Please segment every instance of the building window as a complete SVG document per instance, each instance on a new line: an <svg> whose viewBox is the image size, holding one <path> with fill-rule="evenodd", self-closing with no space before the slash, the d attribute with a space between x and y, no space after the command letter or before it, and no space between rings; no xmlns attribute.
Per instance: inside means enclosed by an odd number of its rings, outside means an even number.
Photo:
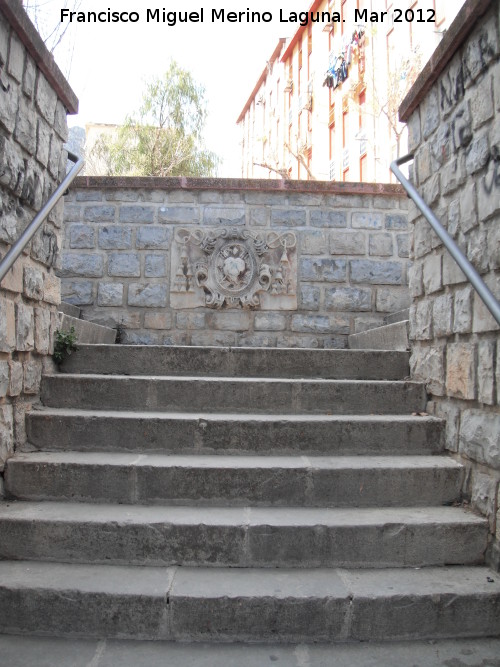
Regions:
<svg viewBox="0 0 500 667"><path fill-rule="evenodd" d="M329 155L330 161L334 159L335 153L335 123L332 123L329 127Z"/></svg>

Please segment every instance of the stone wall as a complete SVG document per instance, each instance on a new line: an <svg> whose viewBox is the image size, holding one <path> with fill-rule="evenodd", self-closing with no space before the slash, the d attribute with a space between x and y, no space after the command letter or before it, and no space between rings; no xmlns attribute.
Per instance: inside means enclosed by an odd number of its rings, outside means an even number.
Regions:
<svg viewBox="0 0 500 667"><path fill-rule="evenodd" d="M66 166L66 154L62 147L67 135L66 113L76 111L77 100L43 44L20 4L0 0L0 255L4 256L9 248L57 186ZM24 413L38 399L42 369L45 363L51 364L52 337L56 323L57 306L60 302L60 279L54 274L62 233L62 201L0 285L0 474L6 459L14 452L15 444L24 441Z"/></svg>
<svg viewBox="0 0 500 667"><path fill-rule="evenodd" d="M433 58L403 104L400 115L409 124L410 148L415 154L413 178L419 190L496 296L500 299L500 88L499 35L500 3L468 0ZM447 445L449 450L466 463L469 473L464 491L475 507L489 517L492 534L498 539L491 549L492 561L500 562L498 543L500 536L499 492L500 470L500 345L499 328L461 271L413 204L409 208L414 230L413 251L414 262L410 275L410 289L413 301L410 320L410 333L413 343L411 366L413 378L425 381L431 396L428 410L447 419Z"/></svg>
<svg viewBox="0 0 500 667"><path fill-rule="evenodd" d="M409 306L407 282L408 258L407 200L399 186L308 182L189 179L115 179L79 178L65 202L65 238L61 272L63 299L81 307L86 319L119 328L121 342L155 344L332 347L346 347L347 335L381 323L386 314ZM208 278L204 290L195 283L201 266L216 261L206 248L208 237L218 237L223 230L235 239L233 265L251 257L243 248L245 237L258 252L261 240L269 245L268 252L256 255L257 271L264 275L269 266L267 290L255 279L256 291L234 299L222 297ZM208 307L207 300L218 299L219 307ZM286 273L281 285L275 283Z"/></svg>

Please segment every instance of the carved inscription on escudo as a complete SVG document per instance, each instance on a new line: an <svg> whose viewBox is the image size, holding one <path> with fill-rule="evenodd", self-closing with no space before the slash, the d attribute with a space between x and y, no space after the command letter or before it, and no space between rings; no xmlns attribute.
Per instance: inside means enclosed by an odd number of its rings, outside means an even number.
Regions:
<svg viewBox="0 0 500 667"><path fill-rule="evenodd" d="M256 233L244 228L190 229L178 228L175 232L172 248L170 294L172 307L177 309L202 307L221 308L226 307L271 310L295 310L297 306L296 288L297 280L296 235L292 232L281 233L276 232Z"/></svg>

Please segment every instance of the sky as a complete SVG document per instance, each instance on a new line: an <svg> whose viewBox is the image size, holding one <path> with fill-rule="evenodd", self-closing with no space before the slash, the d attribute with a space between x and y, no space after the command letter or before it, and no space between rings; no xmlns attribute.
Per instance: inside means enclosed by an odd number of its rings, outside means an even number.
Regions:
<svg viewBox="0 0 500 667"><path fill-rule="evenodd" d="M120 124L128 113L133 112L140 104L144 82L165 72L171 58L190 71L196 80L205 86L209 113L205 135L206 145L224 159L218 176L240 177L240 135L236 121L264 68L280 37L289 37L297 30L298 23L280 22L280 8L287 18L290 11L304 11L305 0L234 0L220 4L215 0L210 4L188 0L156 4L152 0L37 0L38 4L38 20L51 29L60 22L61 9L77 2L80 11L137 11L142 19L137 23L72 23L53 55L79 99L79 114L68 118L70 127L90 123ZM204 23L179 23L172 27L163 23L146 23L146 9L183 12L200 10L202 6L204 10ZM250 11L271 12L273 20L268 23L230 22L212 22L212 9L230 11Z"/></svg>

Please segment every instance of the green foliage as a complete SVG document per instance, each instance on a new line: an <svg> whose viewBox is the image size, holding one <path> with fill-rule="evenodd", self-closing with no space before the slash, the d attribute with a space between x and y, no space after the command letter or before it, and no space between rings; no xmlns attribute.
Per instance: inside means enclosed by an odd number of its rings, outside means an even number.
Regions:
<svg viewBox="0 0 500 667"><path fill-rule="evenodd" d="M71 355L73 351L77 350L76 342L77 340L74 327L70 327L72 328L66 332L57 330L55 333L54 352L53 357L57 364L61 364L67 356Z"/></svg>
<svg viewBox="0 0 500 667"><path fill-rule="evenodd" d="M171 61L169 68L165 75L148 83L144 92L141 105L136 113L129 117L114 138L103 136L96 144L90 157L104 165L105 175L150 176L213 176L220 161L217 156L203 147L202 135L207 115L204 87L195 82L191 74L180 67L175 61Z"/></svg>

